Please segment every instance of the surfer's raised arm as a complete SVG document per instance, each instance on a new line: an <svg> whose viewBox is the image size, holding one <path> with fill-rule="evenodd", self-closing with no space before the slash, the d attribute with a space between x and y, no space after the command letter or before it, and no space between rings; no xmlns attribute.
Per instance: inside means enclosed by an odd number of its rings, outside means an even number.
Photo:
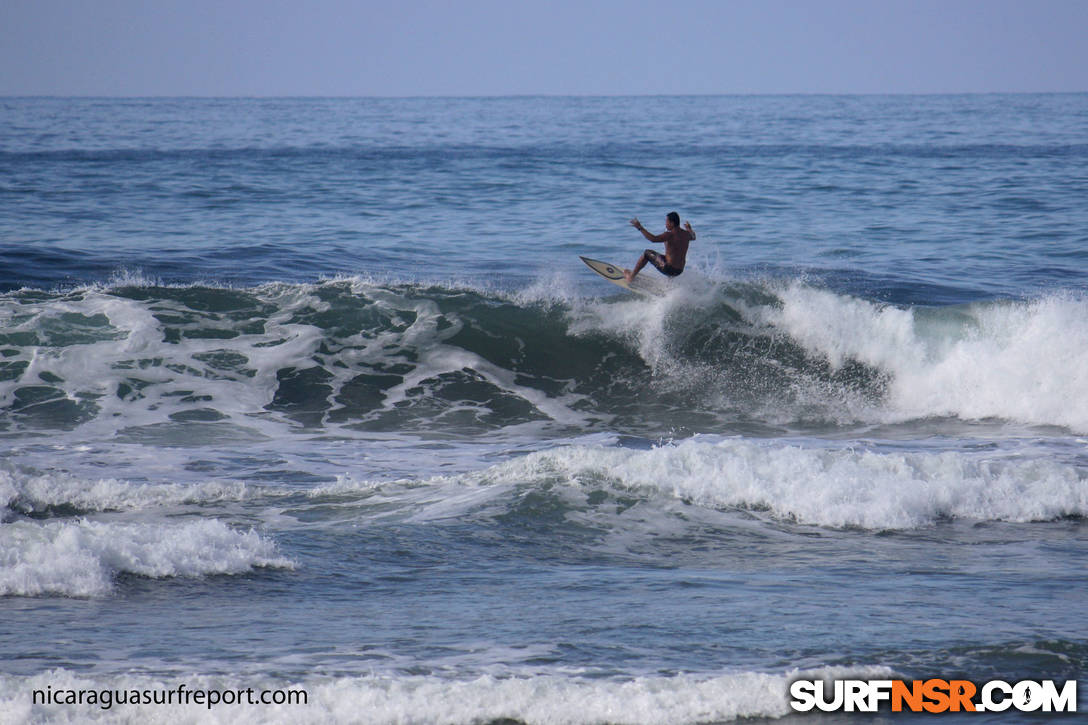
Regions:
<svg viewBox="0 0 1088 725"><path fill-rule="evenodd" d="M651 234L641 223L636 216L636 218L631 219L630 224L640 231L648 241L659 243L666 241L666 234L656 235Z"/></svg>
<svg viewBox="0 0 1088 725"><path fill-rule="evenodd" d="M684 227L686 231L690 234L690 240L694 241L696 238L696 234L693 229L691 225L690 221L685 221Z"/></svg>

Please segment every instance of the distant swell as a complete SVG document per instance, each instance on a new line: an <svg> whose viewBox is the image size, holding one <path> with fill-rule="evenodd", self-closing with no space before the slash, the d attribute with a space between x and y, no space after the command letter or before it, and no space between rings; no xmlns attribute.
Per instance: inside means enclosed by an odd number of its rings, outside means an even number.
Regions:
<svg viewBox="0 0 1088 725"><path fill-rule="evenodd" d="M0 296L0 432L96 430L125 441L173 446L276 437L283 426L361 432L476 433L544 427L562 435L607 429L644 434L756 432L794 426L845 426L942 417L965 421L1002 420L1088 431L1088 300L1074 295L935 308L895 306L872 302L797 282L738 283L692 278L661 300L629 297L582 298L542 286L514 296L465 287L379 284L356 279L309 284L272 284L247 289L154 286L139 280L66 292L17 291Z"/></svg>

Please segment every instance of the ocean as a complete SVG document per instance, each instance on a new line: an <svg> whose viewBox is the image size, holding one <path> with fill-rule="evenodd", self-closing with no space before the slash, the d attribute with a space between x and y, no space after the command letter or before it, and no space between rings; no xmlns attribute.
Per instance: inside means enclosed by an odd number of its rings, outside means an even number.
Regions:
<svg viewBox="0 0 1088 725"><path fill-rule="evenodd" d="M788 690L796 679L1077 681L1084 713L1088 649L1088 94L1043 95L646 97L642 98L196 99L0 98L0 722L659 724L858 721L856 716L793 713ZM697 230L685 270L658 298L632 295L593 274L579 254L631 267L648 243L626 223L635 215L656 234L674 209ZM1012 711L945 715L943 721L981 723L1053 718ZM929 716L884 710L865 722L928 722ZM272 693L256 704L222 693ZM210 699L182 702L186 689Z"/></svg>

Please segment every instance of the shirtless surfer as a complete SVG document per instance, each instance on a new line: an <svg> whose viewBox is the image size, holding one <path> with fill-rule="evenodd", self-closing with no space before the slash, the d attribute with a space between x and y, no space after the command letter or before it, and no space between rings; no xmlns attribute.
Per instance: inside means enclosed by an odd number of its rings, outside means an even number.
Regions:
<svg viewBox="0 0 1088 725"><path fill-rule="evenodd" d="M666 231L658 235L651 234L636 217L629 223L640 231L648 241L665 244L665 255L650 249L646 249L632 270L624 270L624 277L630 283L648 262L666 276L673 277L680 275L684 269L689 243L697 238L689 222L685 222L684 228L680 228L680 218L677 212L673 211L666 216Z"/></svg>

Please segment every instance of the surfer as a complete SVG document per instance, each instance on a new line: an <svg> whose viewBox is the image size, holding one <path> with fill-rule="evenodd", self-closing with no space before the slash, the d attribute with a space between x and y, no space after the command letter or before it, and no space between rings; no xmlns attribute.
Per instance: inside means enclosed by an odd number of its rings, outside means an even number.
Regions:
<svg viewBox="0 0 1088 725"><path fill-rule="evenodd" d="M630 283L648 262L668 277L674 277L682 274L685 264L686 256L690 242L696 239L696 235L689 221L684 223L684 227L680 228L680 218L677 212L673 211L666 216L666 231L658 235L651 234L636 217L629 223L640 231L647 240L657 243L664 243L665 255L651 249L646 249L640 257L633 270L624 270L624 278Z"/></svg>

